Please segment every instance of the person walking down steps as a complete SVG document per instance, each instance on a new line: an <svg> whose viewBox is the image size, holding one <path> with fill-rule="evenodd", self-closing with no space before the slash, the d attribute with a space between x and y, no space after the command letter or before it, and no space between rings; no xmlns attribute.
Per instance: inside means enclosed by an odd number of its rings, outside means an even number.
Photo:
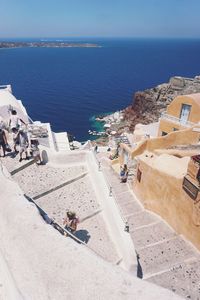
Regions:
<svg viewBox="0 0 200 300"><path fill-rule="evenodd" d="M16 110L12 110L11 112L11 116L9 122L9 126L12 132L13 127L14 128L19 129L20 125L23 123L25 126L26 124L22 119L18 117Z"/></svg>
<svg viewBox="0 0 200 300"><path fill-rule="evenodd" d="M27 136L26 132L25 132L21 129L20 128L18 135L20 150L20 157L19 162L23 161L22 160L22 154L25 153L25 159L29 159L27 150L29 146L28 136Z"/></svg>
<svg viewBox="0 0 200 300"><path fill-rule="evenodd" d="M7 140L6 135L4 130L0 128L0 150L2 148L3 153L3 157L5 157L6 148L7 142Z"/></svg>
<svg viewBox="0 0 200 300"><path fill-rule="evenodd" d="M17 150L17 146L19 146L19 132L17 128L12 128L13 143L13 145L15 153L16 155L19 151Z"/></svg>
<svg viewBox="0 0 200 300"><path fill-rule="evenodd" d="M39 163L41 166L42 162L42 161L39 148L39 141L36 139L32 139L31 142L31 153L35 162L38 166Z"/></svg>
<svg viewBox="0 0 200 300"><path fill-rule="evenodd" d="M123 167L120 167L120 179L122 183L126 183L128 178L128 168L126 164L125 163Z"/></svg>

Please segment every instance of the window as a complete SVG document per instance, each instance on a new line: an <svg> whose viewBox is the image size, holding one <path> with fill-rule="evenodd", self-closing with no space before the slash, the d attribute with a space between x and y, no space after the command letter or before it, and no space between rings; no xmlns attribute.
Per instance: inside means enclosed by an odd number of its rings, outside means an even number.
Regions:
<svg viewBox="0 0 200 300"><path fill-rule="evenodd" d="M199 167L198 173L196 177L200 184L200 169Z"/></svg>
<svg viewBox="0 0 200 300"><path fill-rule="evenodd" d="M194 200L196 199L199 191L198 187L193 184L187 177L184 177L183 184L183 188L190 197Z"/></svg>
<svg viewBox="0 0 200 300"><path fill-rule="evenodd" d="M191 109L191 105L186 104L182 104L180 115L180 119L181 123L185 124L188 120Z"/></svg>
<svg viewBox="0 0 200 300"><path fill-rule="evenodd" d="M167 133L163 131L162 132L162 136L168 135L167 134Z"/></svg>
<svg viewBox="0 0 200 300"><path fill-rule="evenodd" d="M139 183L141 180L142 173L138 167L137 174L137 179Z"/></svg>

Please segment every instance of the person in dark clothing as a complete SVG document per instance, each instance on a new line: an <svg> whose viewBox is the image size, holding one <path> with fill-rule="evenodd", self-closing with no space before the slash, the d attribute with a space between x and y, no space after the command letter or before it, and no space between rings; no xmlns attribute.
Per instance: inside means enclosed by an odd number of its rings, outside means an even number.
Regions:
<svg viewBox="0 0 200 300"><path fill-rule="evenodd" d="M126 164L125 163L123 167L120 167L120 176L121 182L125 183L126 181L127 183L128 173L128 168Z"/></svg>
<svg viewBox="0 0 200 300"><path fill-rule="evenodd" d="M7 140L6 135L4 130L0 128L0 148L2 148L3 152L3 157L5 157L6 148Z"/></svg>

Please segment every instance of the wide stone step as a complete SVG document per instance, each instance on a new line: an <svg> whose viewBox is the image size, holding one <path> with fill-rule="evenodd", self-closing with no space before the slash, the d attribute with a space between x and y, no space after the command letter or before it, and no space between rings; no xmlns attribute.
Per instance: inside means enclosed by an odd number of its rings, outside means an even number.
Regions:
<svg viewBox="0 0 200 300"><path fill-rule="evenodd" d="M27 168L34 164L35 164L35 163L34 159L30 159L29 161L25 160L27 161L23 161L15 166L15 168L9 173L12 175L14 175L19 172L22 171Z"/></svg>
<svg viewBox="0 0 200 300"><path fill-rule="evenodd" d="M188 261L181 263L179 263L166 272L151 277L147 280L149 281L156 284L168 289L169 289L178 294L186 299L199 300L200 298L200 260L195 258Z"/></svg>
<svg viewBox="0 0 200 300"><path fill-rule="evenodd" d="M142 248L139 250L136 249L138 253L140 258L140 262L144 278L147 278L158 273L170 270L174 266L184 261L195 257L195 252L193 248L179 236L162 242L146 247Z"/></svg>
<svg viewBox="0 0 200 300"><path fill-rule="evenodd" d="M137 252L140 249L156 243L162 242L169 239L176 237L177 235L167 224L162 221L151 224L145 225L144 226L139 228L132 231L131 232L131 236L134 242ZM156 220L159 221L159 219Z"/></svg>
<svg viewBox="0 0 200 300"><path fill-rule="evenodd" d="M73 179L85 172L86 168L83 166L75 166L67 168L55 168L48 165L36 166L35 164L25 169L21 172L14 174L14 178L19 184L22 189L28 196L33 197L41 194L65 182Z"/></svg>
<svg viewBox="0 0 200 300"><path fill-rule="evenodd" d="M137 202L142 208L142 205L136 200L134 196L131 192L130 190L125 190L124 192L118 193L117 196L116 194L118 203L124 205L122 204L126 204L132 202Z"/></svg>
<svg viewBox="0 0 200 300"><path fill-rule="evenodd" d="M152 213L145 210L141 211L132 215L128 218L129 228L130 226L130 231L133 231L142 227L153 224L160 222L160 217Z"/></svg>
<svg viewBox="0 0 200 300"><path fill-rule="evenodd" d="M132 215L136 213L140 212L144 209L142 207L137 201L133 200L132 201L127 203L126 202L124 203L120 203L117 199L117 202L120 207L121 211L122 211L124 216L128 218Z"/></svg>
<svg viewBox="0 0 200 300"><path fill-rule="evenodd" d="M113 173L111 170L112 169L104 168L103 171L106 177L110 179L108 180L113 184L119 184L120 181L119 176L120 175L114 174Z"/></svg>
<svg viewBox="0 0 200 300"><path fill-rule="evenodd" d="M10 172L15 169L15 168L19 163L19 154L17 155L16 156L13 152L11 153L6 154L6 157L2 158L2 162L5 166L9 172ZM23 160L20 164L23 164L27 162L28 161Z"/></svg>

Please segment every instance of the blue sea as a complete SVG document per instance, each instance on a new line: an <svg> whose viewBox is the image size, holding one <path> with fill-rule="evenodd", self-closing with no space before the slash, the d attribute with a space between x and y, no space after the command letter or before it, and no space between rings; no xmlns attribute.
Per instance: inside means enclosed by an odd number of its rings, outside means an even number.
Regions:
<svg viewBox="0 0 200 300"><path fill-rule="evenodd" d="M49 41L62 40L68 42L80 42L97 43L102 48L28 48L0 49L0 84L11 84L15 96L23 101L32 120L40 120L44 122L50 122L54 131L67 131L73 134L77 140L83 141L89 138L88 131L96 126L93 116L122 109L132 103L134 92L152 87L164 82L168 82L169 78L176 75L190 77L200 74L200 40L188 39L117 39L71 39L45 39ZM31 41L40 41L39 38Z"/></svg>

